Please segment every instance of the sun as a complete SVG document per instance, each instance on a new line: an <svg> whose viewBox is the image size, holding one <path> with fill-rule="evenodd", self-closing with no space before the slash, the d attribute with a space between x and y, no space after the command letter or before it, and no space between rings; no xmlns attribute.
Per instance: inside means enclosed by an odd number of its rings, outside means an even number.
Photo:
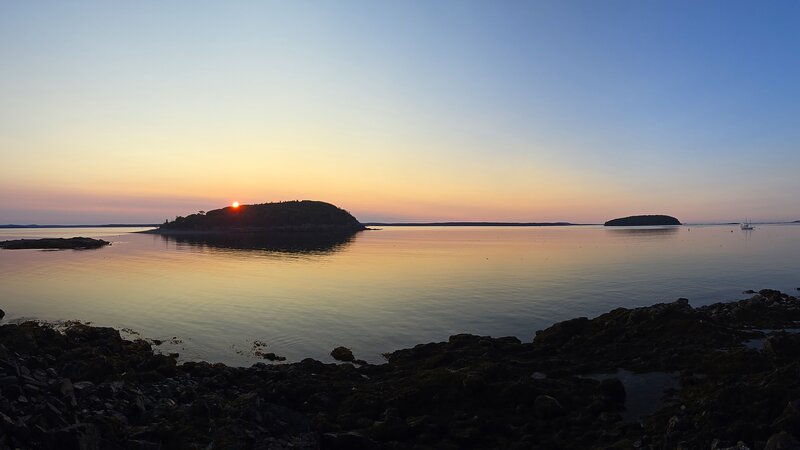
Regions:
<svg viewBox="0 0 800 450"><path fill-rule="evenodd" d="M233 207L231 208L239 208L240 205L238 201L234 201L231 206Z"/></svg>

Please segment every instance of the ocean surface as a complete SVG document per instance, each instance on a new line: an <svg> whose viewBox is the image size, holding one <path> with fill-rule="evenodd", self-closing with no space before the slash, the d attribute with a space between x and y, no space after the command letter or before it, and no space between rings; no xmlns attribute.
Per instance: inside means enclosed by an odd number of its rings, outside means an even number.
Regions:
<svg viewBox="0 0 800 450"><path fill-rule="evenodd" d="M0 229L0 239L85 236L109 239L114 245L102 249L81 251L0 250L0 307L7 313L4 322L34 319L49 321L79 320L127 330L125 336L163 340L162 351L180 353L182 359L248 365L261 360L254 350L276 353L294 361L309 357L331 362L329 352L339 345L350 347L358 358L380 363L382 353L463 333L532 339L536 331L558 321L580 316L595 316L616 307L635 307L687 297L695 305L745 298L743 290L772 288L794 293L800 285L800 225L758 225L754 231L742 231L736 226L687 226L668 228L611 229L597 226L523 228L509 227L390 227L362 232L350 238L295 243L174 240L155 235L133 233L134 228Z"/></svg>

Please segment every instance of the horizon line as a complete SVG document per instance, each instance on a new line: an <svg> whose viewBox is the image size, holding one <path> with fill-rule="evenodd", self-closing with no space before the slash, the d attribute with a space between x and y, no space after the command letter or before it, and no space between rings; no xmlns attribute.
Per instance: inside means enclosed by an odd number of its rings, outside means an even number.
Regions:
<svg viewBox="0 0 800 450"><path fill-rule="evenodd" d="M604 223L577 223L564 221L548 222L516 222L494 221L452 221L430 222L387 222L372 221L361 223L366 226L406 226L411 227L434 226L472 226L485 227L489 226L528 227L586 226L604 225ZM160 227L162 223L110 223L108 224L0 224L0 229L52 228L129 228ZM731 225L736 225L742 222L724 221L720 222L685 222L675 226ZM800 220L784 220L782 221L769 221L751 222L755 224L793 224L800 223Z"/></svg>

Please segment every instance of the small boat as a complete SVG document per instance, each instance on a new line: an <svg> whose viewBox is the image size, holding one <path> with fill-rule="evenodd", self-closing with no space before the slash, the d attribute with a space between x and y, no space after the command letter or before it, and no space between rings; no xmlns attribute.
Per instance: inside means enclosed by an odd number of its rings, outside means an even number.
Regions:
<svg viewBox="0 0 800 450"><path fill-rule="evenodd" d="M747 218L745 221L746 222L741 223L740 226L741 230L754 230L755 227L752 224Z"/></svg>

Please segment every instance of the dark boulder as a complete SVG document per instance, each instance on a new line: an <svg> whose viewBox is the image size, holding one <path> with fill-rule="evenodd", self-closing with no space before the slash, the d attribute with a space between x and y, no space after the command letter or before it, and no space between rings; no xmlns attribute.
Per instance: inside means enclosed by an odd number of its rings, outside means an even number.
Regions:
<svg viewBox="0 0 800 450"><path fill-rule="evenodd" d="M622 382L617 378L611 378L609 379L605 379L601 381L598 387L598 392L613 403L624 404L626 397L626 391Z"/></svg>
<svg viewBox="0 0 800 450"><path fill-rule="evenodd" d="M100 435L96 426L89 423L80 423L67 426L53 432L54 441L58 443L58 448L66 450L94 450L100 448Z"/></svg>
<svg viewBox="0 0 800 450"><path fill-rule="evenodd" d="M786 432L780 432L771 436L764 447L765 450L800 450L800 442L792 435Z"/></svg>
<svg viewBox="0 0 800 450"><path fill-rule="evenodd" d="M795 357L800 356L800 335L787 333L779 333L768 337L764 345L764 353L776 357Z"/></svg>
<svg viewBox="0 0 800 450"><path fill-rule="evenodd" d="M331 351L331 356L335 359L340 361L351 362L355 361L355 358L351 350L346 347L340 346Z"/></svg>
<svg viewBox="0 0 800 450"><path fill-rule="evenodd" d="M558 400L552 396L543 394L536 397L534 401L534 409L537 415L538 416L543 419L552 419L560 416L564 413L564 408Z"/></svg>
<svg viewBox="0 0 800 450"><path fill-rule="evenodd" d="M371 450L379 448L378 444L374 441L356 432L349 432L345 433L326 433L322 435L322 448L333 450Z"/></svg>
<svg viewBox="0 0 800 450"><path fill-rule="evenodd" d="M588 318L584 317L577 318L557 323L550 327L544 330L540 330L535 333L534 343L562 345L577 335L580 335L587 331L591 328L591 324Z"/></svg>
<svg viewBox="0 0 800 450"><path fill-rule="evenodd" d="M787 403L787 404L780 416L773 422L772 427L774 429L788 432L794 434L800 433L800 400L794 400Z"/></svg>
<svg viewBox="0 0 800 450"><path fill-rule="evenodd" d="M286 359L285 357L277 355L277 354L270 352L266 353L263 353L262 356L263 358L268 360L271 361L285 361Z"/></svg>

